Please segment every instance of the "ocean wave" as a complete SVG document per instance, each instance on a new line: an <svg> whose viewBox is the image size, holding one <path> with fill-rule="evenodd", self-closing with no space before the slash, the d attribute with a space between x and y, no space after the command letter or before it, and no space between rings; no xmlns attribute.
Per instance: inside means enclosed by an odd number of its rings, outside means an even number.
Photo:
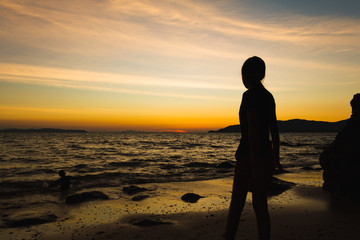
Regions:
<svg viewBox="0 0 360 240"><path fill-rule="evenodd" d="M124 162L112 162L108 163L109 166L116 167L135 167L139 166L144 165L144 163L140 161L128 161Z"/></svg>
<svg viewBox="0 0 360 240"><path fill-rule="evenodd" d="M299 152L301 153L296 153L302 156L317 156L320 154L317 152Z"/></svg>
<svg viewBox="0 0 360 240"><path fill-rule="evenodd" d="M78 164L74 166L74 168L81 169L88 167L88 165L86 164Z"/></svg>
<svg viewBox="0 0 360 240"><path fill-rule="evenodd" d="M73 158L76 159L83 159L92 160L97 158L87 155L74 155Z"/></svg>
<svg viewBox="0 0 360 240"><path fill-rule="evenodd" d="M152 144L150 145L157 144L155 142L146 140L142 140L144 141L140 141L137 143L144 144Z"/></svg>
<svg viewBox="0 0 360 240"><path fill-rule="evenodd" d="M86 147L78 145L79 144L72 144L67 146L69 147L67 148L74 149L86 149Z"/></svg>
<svg viewBox="0 0 360 240"><path fill-rule="evenodd" d="M88 173L92 173L101 172L105 170L106 168L100 166L98 167L88 167L85 169L77 169L71 170L74 172Z"/></svg>
<svg viewBox="0 0 360 240"><path fill-rule="evenodd" d="M160 169L166 170L170 170L182 168L181 166L173 164L160 164Z"/></svg>
<svg viewBox="0 0 360 240"><path fill-rule="evenodd" d="M215 164L204 162L189 162L191 163L184 164L184 166L192 168L205 167L214 167L217 165Z"/></svg>
<svg viewBox="0 0 360 240"><path fill-rule="evenodd" d="M210 145L211 148L219 149L222 148L227 148L230 146L216 145Z"/></svg>
<svg viewBox="0 0 360 240"><path fill-rule="evenodd" d="M280 146L283 146L296 147L312 146L315 144L311 143L292 143L288 142L280 141Z"/></svg>
<svg viewBox="0 0 360 240"><path fill-rule="evenodd" d="M129 157L141 156L141 153L129 152L118 152L120 153L116 153L119 155Z"/></svg>
<svg viewBox="0 0 360 240"><path fill-rule="evenodd" d="M38 162L45 161L45 159L42 159L30 157L12 157L7 161L14 163L26 163L33 162L37 163Z"/></svg>
<svg viewBox="0 0 360 240"><path fill-rule="evenodd" d="M53 174L58 172L52 169L44 168L46 169L30 169L22 171L17 171L16 173L20 175L27 176L29 176L39 174Z"/></svg>
<svg viewBox="0 0 360 240"><path fill-rule="evenodd" d="M178 142L178 144L171 146L168 147L171 149L190 149L204 146L204 144L196 143L187 143L179 144Z"/></svg>

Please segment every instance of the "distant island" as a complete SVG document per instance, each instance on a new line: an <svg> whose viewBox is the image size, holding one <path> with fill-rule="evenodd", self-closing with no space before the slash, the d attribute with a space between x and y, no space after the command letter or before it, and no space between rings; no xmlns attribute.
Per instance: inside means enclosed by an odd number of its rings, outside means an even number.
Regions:
<svg viewBox="0 0 360 240"><path fill-rule="evenodd" d="M344 120L336 122L314 121L299 119L290 119L292 120L282 121L278 121L279 132L338 132L342 130L346 124L348 120ZM233 125L217 130L212 130L208 132L210 133L223 133L240 132L240 125Z"/></svg>
<svg viewBox="0 0 360 240"><path fill-rule="evenodd" d="M10 128L12 129L8 129L0 130L0 132L9 133L87 133L87 131L85 130L77 130L59 129L50 128L32 129L24 129Z"/></svg>

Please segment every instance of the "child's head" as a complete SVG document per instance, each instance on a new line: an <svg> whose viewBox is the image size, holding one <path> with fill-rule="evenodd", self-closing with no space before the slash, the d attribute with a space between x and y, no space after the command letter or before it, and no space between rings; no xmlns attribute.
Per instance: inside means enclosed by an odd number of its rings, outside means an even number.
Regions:
<svg viewBox="0 0 360 240"><path fill-rule="evenodd" d="M265 75L266 68L265 63L261 58L255 56L246 60L243 65L241 70L243 82L245 86L245 87L249 89L249 87L254 86L258 84L264 79Z"/></svg>
<svg viewBox="0 0 360 240"><path fill-rule="evenodd" d="M60 178L61 177L65 177L66 174L64 170L60 170L59 173Z"/></svg>

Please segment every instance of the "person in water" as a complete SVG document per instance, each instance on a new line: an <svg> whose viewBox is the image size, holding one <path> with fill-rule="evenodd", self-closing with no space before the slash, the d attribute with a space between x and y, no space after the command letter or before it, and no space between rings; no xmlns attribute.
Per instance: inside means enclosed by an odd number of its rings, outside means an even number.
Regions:
<svg viewBox="0 0 360 240"><path fill-rule="evenodd" d="M225 237L226 240L231 240L235 239L240 217L246 201L247 192L252 192L253 206L256 215L258 231L258 236L260 240L266 240L270 239L271 226L267 200L267 187L271 181L273 172L282 169L279 160L279 137L275 107L275 101L271 93L263 86L262 81L265 76L265 62L260 58L255 56L246 60L243 65L241 71L243 84L248 90L243 93L239 114L241 130L241 138L239 146L235 154L236 162L231 202L228 215Z"/></svg>
<svg viewBox="0 0 360 240"><path fill-rule="evenodd" d="M58 174L59 174L60 178L58 181L59 186L62 191L65 191L70 189L70 179L67 175L66 177L66 172L64 170L60 170Z"/></svg>

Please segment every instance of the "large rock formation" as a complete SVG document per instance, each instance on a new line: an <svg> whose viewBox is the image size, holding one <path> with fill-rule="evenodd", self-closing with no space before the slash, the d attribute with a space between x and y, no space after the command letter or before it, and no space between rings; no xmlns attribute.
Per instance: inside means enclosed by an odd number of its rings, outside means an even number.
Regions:
<svg viewBox="0 0 360 240"><path fill-rule="evenodd" d="M339 132L333 143L320 154L320 163L324 171L323 175L324 181L324 189L342 195L355 199L360 200L360 95L358 92L353 98L350 103L352 108L352 114L350 119L342 131Z"/></svg>

